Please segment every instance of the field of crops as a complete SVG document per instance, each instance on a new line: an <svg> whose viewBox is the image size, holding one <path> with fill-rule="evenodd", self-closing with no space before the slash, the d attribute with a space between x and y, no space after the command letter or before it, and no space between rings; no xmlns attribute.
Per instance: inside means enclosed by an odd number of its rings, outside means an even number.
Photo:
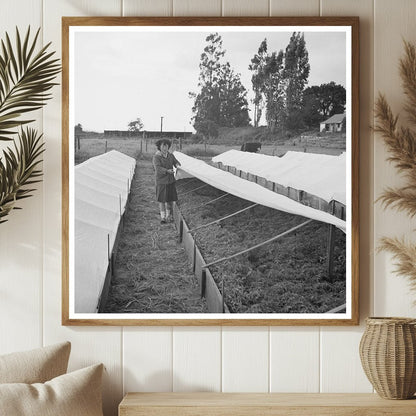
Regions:
<svg viewBox="0 0 416 416"><path fill-rule="evenodd" d="M315 221L275 242L210 268L220 290L224 290L225 302L232 313L323 313L344 304L346 299L345 265L345 234L336 230L334 271L332 276L328 276L326 251L327 245L328 225ZM153 237L167 233L162 229L150 230L151 249L148 254L137 252L142 247L138 240L138 231L157 224L158 212L157 203L150 200L143 206L143 200L138 194L131 200L131 221L123 234L117 261L118 276L115 280L109 312L168 312L205 311L203 301L199 304L195 282L190 279L191 266L175 240L174 233L169 233L170 243L160 244ZM197 243L206 262L210 262L260 243L305 221L306 219L262 206L258 206L225 221L202 229L196 235ZM193 209L221 195L221 191L208 186L195 192L184 193L197 186L199 181L180 180L178 184L180 208L188 224L192 228L220 218L251 204L234 196L228 196L215 203ZM153 173L151 166L151 156L155 151L154 141L131 139L105 139L96 137L80 141L80 148L76 150L76 163L114 149L136 158L139 166L145 167L141 171L140 184L132 185L148 196L154 194ZM192 156L206 159L232 148L239 149L240 145L196 144L182 144L182 151ZM262 153L283 154L288 150L300 150L298 145L277 145L269 144L262 147ZM157 262L158 256L169 256L172 249L171 261L165 262L165 269L155 268L149 261L143 269L143 260ZM312 150L322 153L339 154L336 148L323 148L315 146ZM149 218L145 224L141 223L140 217ZM179 300L179 293L185 293L184 297ZM176 276L169 280L165 276ZM182 274L187 277L180 280Z"/></svg>
<svg viewBox="0 0 416 416"><path fill-rule="evenodd" d="M211 267L209 267L220 290L224 287L225 302L232 313L325 313L345 303L345 234L336 229L333 275L329 276L327 270L327 249L328 225L314 221L277 241ZM206 262L208 263L233 254L263 242L308 220L308 219L261 206L257 206L221 222L202 229L196 233L196 241ZM191 229L226 216L252 204L252 203L233 196L228 196L214 203L206 205L198 209L192 209L221 195L221 191L211 187L207 187L185 195L178 203ZM184 179L178 185L182 192L198 187L198 182L187 183Z"/></svg>

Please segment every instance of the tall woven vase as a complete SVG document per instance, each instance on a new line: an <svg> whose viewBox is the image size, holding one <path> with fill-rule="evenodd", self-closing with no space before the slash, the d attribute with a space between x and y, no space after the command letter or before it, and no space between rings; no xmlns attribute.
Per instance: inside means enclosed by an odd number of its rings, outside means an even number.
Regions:
<svg viewBox="0 0 416 416"><path fill-rule="evenodd" d="M371 317L366 319L366 328L361 340L359 348L360 356L362 365L367 377L379 395L384 398L389 399L408 399L413 397L416 391L416 320L405 318L383 318Z"/></svg>

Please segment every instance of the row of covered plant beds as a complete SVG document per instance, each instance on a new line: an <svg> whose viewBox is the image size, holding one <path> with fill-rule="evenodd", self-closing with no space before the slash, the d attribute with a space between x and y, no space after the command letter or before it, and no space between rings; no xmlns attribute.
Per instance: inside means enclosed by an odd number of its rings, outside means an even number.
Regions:
<svg viewBox="0 0 416 416"><path fill-rule="evenodd" d="M231 313L325 313L345 304L346 294L345 269L345 233L335 228L335 240L332 272L329 277L327 266L328 224L312 221L275 241L208 267ZM196 230L193 234L197 245L206 263L208 264L255 246L307 221L309 219L259 205L252 207L253 203L231 195L222 196L223 192L196 179L183 179L178 182L179 199L178 206L190 230L223 218L238 211L243 211L236 215Z"/></svg>

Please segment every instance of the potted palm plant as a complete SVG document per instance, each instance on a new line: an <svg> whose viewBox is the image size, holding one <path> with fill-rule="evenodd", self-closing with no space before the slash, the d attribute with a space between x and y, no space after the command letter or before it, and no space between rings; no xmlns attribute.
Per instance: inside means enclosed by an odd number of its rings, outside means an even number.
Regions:
<svg viewBox="0 0 416 416"><path fill-rule="evenodd" d="M33 185L41 180L42 171L40 167L44 145L41 134L27 125L35 120L24 118L25 114L42 108L51 97L50 90L55 85L54 80L61 69L58 59L53 59L54 52L48 52L49 43L37 52L36 47L39 38L40 28L32 38L29 26L23 39L16 27L16 37L14 47L7 32L4 39L0 40L0 141L12 141L14 146L7 146L0 154L0 223L5 222L7 217L13 209L17 209L16 201L31 196L34 190Z"/></svg>

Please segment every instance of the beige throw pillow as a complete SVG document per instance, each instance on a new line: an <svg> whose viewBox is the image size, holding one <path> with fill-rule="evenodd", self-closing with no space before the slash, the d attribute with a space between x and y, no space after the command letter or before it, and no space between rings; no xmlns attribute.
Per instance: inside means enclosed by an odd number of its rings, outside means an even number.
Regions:
<svg viewBox="0 0 416 416"><path fill-rule="evenodd" d="M71 346L70 342L65 342L53 345L28 351L18 352L0 356L0 383L43 383L56 377L66 373L67 369Z"/></svg>
<svg viewBox="0 0 416 416"><path fill-rule="evenodd" d="M102 379L103 365L99 364L63 375L43 384L39 383L33 384L13 383L15 384L0 384L0 415L27 416L103 416L102 409L102 402L101 383Z"/></svg>

